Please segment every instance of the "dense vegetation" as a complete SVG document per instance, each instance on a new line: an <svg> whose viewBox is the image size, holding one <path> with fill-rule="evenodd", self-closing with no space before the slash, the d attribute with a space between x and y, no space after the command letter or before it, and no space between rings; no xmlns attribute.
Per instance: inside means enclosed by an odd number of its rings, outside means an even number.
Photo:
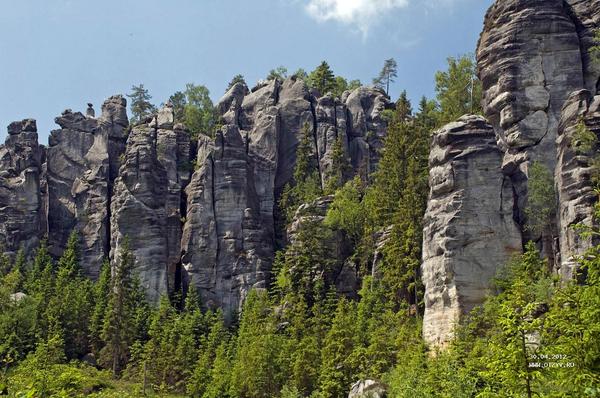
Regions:
<svg viewBox="0 0 600 398"><path fill-rule="evenodd" d="M105 265L97 282L92 282L81 276L77 232L73 233L63 257L53 262L43 242L29 263L22 252L13 260L0 257L0 393L15 397L85 396L110 397L169 395L209 398L309 397L330 398L346 397L351 384L361 378L377 379L388 385L391 397L600 397L600 247L594 248L579 262L586 284L559 283L533 244L500 272L484 305L476 309L457 329L455 341L443 352L430 352L421 339L422 288L419 275L423 215L426 201L430 133L439 125L471 111L480 100L471 57L449 59L449 70L437 74L437 100L422 99L415 113L405 92L400 95L394 110L388 112L389 131L377 173L348 180L348 164L339 145L327 183L322 187L311 145L310 128L306 128L298 149L296 170L278 205L288 223L298 207L328 193L335 196L323 222L304 221L294 241L277 254L270 289L251 291L237 324L227 325L221 312L204 311L192 286L184 297L179 293L163 298L156 309L148 305L132 267L133 259L126 246L117 264ZM362 286L356 296L339 295L330 274L346 261L358 268ZM193 86L170 99L187 121L190 102L201 108L205 92ZM532 228L543 228L547 216L543 198L548 189L544 172L539 170L540 205L531 207ZM331 89L337 80L323 63L312 74L312 84ZM351 245L347 258L339 258L327 244L340 235ZM390 233L381 260L373 271L375 240L384 231ZM379 77L393 79L390 70Z"/></svg>

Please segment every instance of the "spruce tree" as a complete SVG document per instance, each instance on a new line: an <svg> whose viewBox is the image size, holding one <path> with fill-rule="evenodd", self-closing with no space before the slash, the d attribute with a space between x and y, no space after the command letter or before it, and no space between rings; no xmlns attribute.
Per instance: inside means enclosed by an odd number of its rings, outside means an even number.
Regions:
<svg viewBox="0 0 600 398"><path fill-rule="evenodd" d="M226 91L227 91L237 84L237 83L241 83L246 84L244 76L240 74L236 74L229 83L227 88Z"/></svg>
<svg viewBox="0 0 600 398"><path fill-rule="evenodd" d="M185 114L185 108L187 101L185 94L180 91L178 91L169 97L169 101L173 107L174 116L175 122L184 122Z"/></svg>
<svg viewBox="0 0 600 398"><path fill-rule="evenodd" d="M102 331L104 323L104 317L106 313L108 305L108 299L110 295L111 279L111 269L109 261L105 260L102 265L102 266L98 281L94 284L93 293L94 306L90 320L90 339L91 351L97 356L103 346L102 336Z"/></svg>
<svg viewBox="0 0 600 398"><path fill-rule="evenodd" d="M126 96L130 98L131 121L133 125L139 123L156 111L156 107L149 101L153 98L152 97L142 83L138 85L133 85L131 89L131 93Z"/></svg>
<svg viewBox="0 0 600 398"><path fill-rule="evenodd" d="M129 348L134 340L135 330L133 310L134 304L132 299L134 292L134 277L133 272L134 258L129 248L129 244L126 240L122 246L118 258L113 267L113 272L107 308L101 338L106 343L101 353L102 360L112 369L114 378L118 376L126 363L129 355Z"/></svg>
<svg viewBox="0 0 600 398"><path fill-rule="evenodd" d="M322 61L320 65L312 72L309 74L308 81L309 85L317 90L321 95L325 95L329 92L334 92L336 88L336 83L335 76L331 69L329 65L326 61Z"/></svg>

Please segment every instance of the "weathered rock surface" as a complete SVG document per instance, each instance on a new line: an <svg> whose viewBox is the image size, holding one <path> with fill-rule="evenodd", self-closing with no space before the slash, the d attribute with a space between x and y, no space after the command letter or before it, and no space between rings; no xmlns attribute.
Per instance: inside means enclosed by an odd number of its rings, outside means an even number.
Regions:
<svg viewBox="0 0 600 398"><path fill-rule="evenodd" d="M222 308L228 316L236 315L245 296L251 288L264 288L266 284L271 265L273 249L272 237L261 223L261 207L255 184L253 159L247 152L247 147L238 128L234 125L227 125L217 133L214 143L205 136L199 140L198 157L197 161L200 168L193 174L191 183L187 188L188 201L186 223L183 230L182 249L182 261L189 279L198 287L203 303L209 307Z"/></svg>
<svg viewBox="0 0 600 398"><path fill-rule="evenodd" d="M44 148L38 144L38 139L36 123L34 119L26 119L19 122L13 122L8 127L8 135L4 145L0 145L0 248L12 257L22 247L27 255L33 255L33 249L37 248L40 239L45 233L43 228L45 216L43 209L43 198L41 194L40 181L44 156Z"/></svg>
<svg viewBox="0 0 600 398"><path fill-rule="evenodd" d="M387 398L387 390L386 386L382 383L374 380L366 379L368 380L360 380L355 383L352 387L350 392L348 398Z"/></svg>
<svg viewBox="0 0 600 398"><path fill-rule="evenodd" d="M111 204L111 261L118 261L126 238L129 242L130 249L135 257L135 268L151 302L157 302L160 296L174 290L175 273L180 262L180 250L182 223L182 212L185 208L184 189L189 180L191 172L189 133L185 131L181 125L175 125L172 107L165 106L148 123L134 126L128 138L123 163L114 184L114 192Z"/></svg>
<svg viewBox="0 0 600 398"><path fill-rule="evenodd" d="M501 167L503 154L497 146L493 128L481 116L464 116L456 122L448 124L434 133L430 159L430 193L424 220L422 277L425 288L425 309L423 329L423 337L429 344L442 346L452 338L452 330L461 315L483 302L490 280L512 255L522 250L521 233L513 218L513 189L510 179L503 175Z"/></svg>
<svg viewBox="0 0 600 398"><path fill-rule="evenodd" d="M49 247L52 254L59 256L65 248L70 232L75 230L79 233L82 266L86 274L94 279L98 276L103 259L108 256L110 247L109 240L109 213L112 182L116 175L124 145L125 130L128 124L126 113L126 101L120 96L115 96L108 99L102 106L102 114L100 118L87 117L80 113L67 110L54 120L62 128L51 133L47 152L48 226Z"/></svg>
<svg viewBox="0 0 600 398"><path fill-rule="evenodd" d="M594 157L596 157L600 148L597 143L588 148L578 147L579 131L583 126L600 139L600 95L592 96L590 92L585 90L572 93L564 107L557 140L558 150L558 161L556 171L556 184L559 197L559 208L558 213L560 250L561 256L560 273L563 278L568 279L573 277L576 263L574 257L582 254L593 245L598 244L598 237L582 237L581 232L574 228L578 223L590 227L594 226L594 205L599 198L594 190L592 179Z"/></svg>
<svg viewBox="0 0 600 398"><path fill-rule="evenodd" d="M524 240L540 241L542 252L556 264L556 255L552 237L556 235L556 231L543 232L541 236L535 236L525 227L527 223L525 210L528 202L528 188L529 168L532 162L539 162L550 170L554 170L556 163L556 138L562 106L571 92L584 87L583 64L578 29L568 6L563 0L502 0L493 4L487 13L477 52L479 76L483 84L483 102L484 112L496 131L499 145L505 153L503 163L503 172L512 179L517 199L516 218L524 231Z"/></svg>
<svg viewBox="0 0 600 398"><path fill-rule="evenodd" d="M600 0L566 0L568 12L575 24L580 42L581 54L584 76L585 88L592 92L600 89L600 63L592 61L589 50L594 44L594 31L600 27Z"/></svg>
<svg viewBox="0 0 600 398"><path fill-rule="evenodd" d="M328 96L316 99L303 81L291 78L284 81L273 80L260 83L250 91L242 82L234 85L216 105L226 125L213 142L207 137L201 137L198 143L197 163L199 167L194 173L187 189L187 214L182 237L182 264L190 280L198 287L204 303L209 306L223 308L228 315L237 312L246 293L253 287L266 287L276 245L277 235L275 228L279 216L276 212L276 202L285 185L291 182L296 161L296 149L306 129L314 138L314 152L324 184L327 178L325 171L330 167L333 144L340 138L346 156L352 160L351 143L362 139L362 151L354 151L361 157L352 161L356 166L374 164L378 161L380 147L376 138L385 135L385 123L380 112L389 106L389 99L379 90L367 88L346 95L351 99L352 111L341 101ZM356 132L351 135L349 121L353 116ZM340 273L347 281L353 272ZM375 131L374 138L367 138L368 131Z"/></svg>

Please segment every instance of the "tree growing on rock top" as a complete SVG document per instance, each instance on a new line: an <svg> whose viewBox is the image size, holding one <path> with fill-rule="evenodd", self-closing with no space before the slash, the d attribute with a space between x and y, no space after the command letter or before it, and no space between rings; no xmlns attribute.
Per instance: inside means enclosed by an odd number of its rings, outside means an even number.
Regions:
<svg viewBox="0 0 600 398"><path fill-rule="evenodd" d="M438 71L435 76L435 89L437 98L441 112L439 124L446 124L466 114L477 114L482 112L481 104L482 92L482 86L477 76L476 63L473 56L469 54L461 56L457 58L453 57L448 57L448 67L447 71Z"/></svg>
<svg viewBox="0 0 600 398"><path fill-rule="evenodd" d="M179 90L169 97L169 101L173 107L174 116L175 122L183 122L185 114L185 106L187 103L186 97L184 93Z"/></svg>
<svg viewBox="0 0 600 398"><path fill-rule="evenodd" d="M274 79L284 80L288 75L288 70L285 66L280 66L272 70L268 73L267 80L276 80Z"/></svg>
<svg viewBox="0 0 600 398"><path fill-rule="evenodd" d="M398 68L396 60L391 58L384 61L384 65L382 69L377 77L373 79L373 84L378 87L385 90L386 94L389 95L389 88L390 84L394 82L397 75L397 68Z"/></svg>
<svg viewBox="0 0 600 398"><path fill-rule="evenodd" d="M193 137L197 137L201 133L211 136L216 125L216 117L214 108L208 88L202 85L196 85L192 83L188 83L184 92L186 98L186 102L184 108L184 123L189 130Z"/></svg>
<svg viewBox="0 0 600 398"><path fill-rule="evenodd" d="M232 87L238 83L241 83L246 84L244 76L240 74L236 74L229 83L226 91L227 91L232 88Z"/></svg>
<svg viewBox="0 0 600 398"><path fill-rule="evenodd" d="M322 61L320 65L312 72L308 75L308 83L310 87L317 89L320 94L323 95L327 94L329 92L334 92L336 88L336 81L335 76L329 65L326 61Z"/></svg>
<svg viewBox="0 0 600 398"><path fill-rule="evenodd" d="M139 123L149 116L156 112L156 106L149 101L153 98L152 97L142 83L138 85L133 85L131 89L132 90L130 94L127 94L127 97L130 98L130 107L132 115L131 120L133 125Z"/></svg>

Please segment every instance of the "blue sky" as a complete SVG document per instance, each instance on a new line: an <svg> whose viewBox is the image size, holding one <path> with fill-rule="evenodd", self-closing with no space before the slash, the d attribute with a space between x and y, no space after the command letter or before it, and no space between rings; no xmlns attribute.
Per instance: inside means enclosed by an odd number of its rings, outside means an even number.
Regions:
<svg viewBox="0 0 600 398"><path fill-rule="evenodd" d="M389 91L394 100L403 88L415 102L421 95L434 96L434 72L444 68L446 57L474 51L485 13L493 0L143 0L19 0L1 8L0 20L0 141L4 141L7 125L12 121L30 117L37 119L41 143L46 143L50 130L57 128L53 121L65 108L84 111L86 102L92 102L98 112L103 100L110 95L128 92L132 84L145 83L157 105L190 82L207 85L215 101L221 96L232 76L241 72L251 86L271 69L283 64L291 71L301 67L310 72L322 60L327 60L336 74L368 83L378 73L385 59L394 57L399 65L398 78Z"/></svg>

